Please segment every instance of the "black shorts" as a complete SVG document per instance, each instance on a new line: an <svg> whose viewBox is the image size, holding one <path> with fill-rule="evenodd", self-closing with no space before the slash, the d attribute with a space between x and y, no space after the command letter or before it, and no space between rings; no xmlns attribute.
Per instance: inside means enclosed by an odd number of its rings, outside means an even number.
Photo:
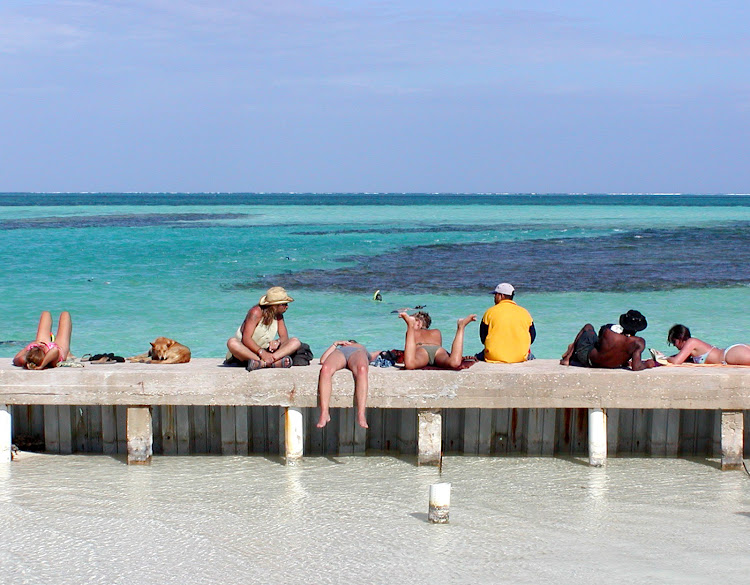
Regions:
<svg viewBox="0 0 750 585"><path fill-rule="evenodd" d="M589 358L590 352L595 348L598 341L598 334L592 330L584 331L579 337L574 347L574 351L571 360L571 365L587 367L593 367Z"/></svg>

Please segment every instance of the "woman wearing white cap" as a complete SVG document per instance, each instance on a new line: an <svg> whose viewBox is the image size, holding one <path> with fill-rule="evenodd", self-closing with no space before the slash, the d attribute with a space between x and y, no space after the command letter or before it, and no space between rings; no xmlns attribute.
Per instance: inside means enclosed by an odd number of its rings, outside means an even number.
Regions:
<svg viewBox="0 0 750 585"><path fill-rule="evenodd" d="M297 338L289 337L283 315L293 300L283 287L276 286L268 289L265 295L260 298L259 303L251 308L234 336L227 341L228 352L225 361L225 365L245 365L249 371L267 367L286 368L291 367L292 363L291 355L300 347L300 342Z"/></svg>

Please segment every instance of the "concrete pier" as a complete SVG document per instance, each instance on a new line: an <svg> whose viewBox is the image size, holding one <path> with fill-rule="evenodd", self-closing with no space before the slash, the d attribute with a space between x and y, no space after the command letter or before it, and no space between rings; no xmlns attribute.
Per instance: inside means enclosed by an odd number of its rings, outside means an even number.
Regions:
<svg viewBox="0 0 750 585"><path fill-rule="evenodd" d="M618 435L630 428L635 437L648 431L647 444L654 454L675 455L687 449L678 427L697 433L695 452L721 449L726 469L741 464L743 445L742 411L750 408L750 369L738 367L664 367L638 372L565 367L552 360L537 360L520 364L477 364L464 371L426 370L407 371L396 368L371 368L369 375L368 416L372 427L366 431L354 425L352 377L341 371L334 376L331 407L342 414L322 431L304 422L316 406L318 366L260 370L250 374L243 369L222 367L217 359L196 359L187 364L165 365L130 363L33 371L0 365L0 405L43 405L44 437L49 452L95 451L117 452L126 442L131 461L147 462L153 451L154 435L159 439L158 452L182 454L193 452L245 453L260 448L288 456L290 461L303 455L303 447L330 452L331 446L342 445L341 453L363 452L371 442L376 449L396 448L417 454L420 464L436 463L442 451L458 448L468 453L516 452L521 444L528 454L553 455L561 440L568 444L583 441L593 465L603 464L609 451L618 451ZM717 412L715 427L705 428L690 412ZM10 443L10 424L0 425L0 447ZM641 438L631 444L620 439L619 451L643 449ZM159 411L153 422L148 405ZM556 438L556 425L567 434ZM99 409L87 413L87 405Z"/></svg>
<svg viewBox="0 0 750 585"><path fill-rule="evenodd" d="M589 454L589 463L593 466L601 466L606 462L607 454L607 434L606 413L601 408L593 408L588 410L588 432Z"/></svg>
<svg viewBox="0 0 750 585"><path fill-rule="evenodd" d="M434 409L420 409L418 412L418 465L439 465L442 453L442 415L440 410Z"/></svg>
<svg viewBox="0 0 750 585"><path fill-rule="evenodd" d="M127 434L128 456L128 464L150 464L153 451L153 439L151 409L147 406L140 406L138 407L129 407L127 411Z"/></svg>
<svg viewBox="0 0 750 585"><path fill-rule="evenodd" d="M303 417L301 409L294 407L287 407L285 414L285 456L288 464L303 458L304 440Z"/></svg>
<svg viewBox="0 0 750 585"><path fill-rule="evenodd" d="M743 457L744 414L742 411L741 411L723 411L721 417L721 466L723 470L742 469Z"/></svg>
<svg viewBox="0 0 750 585"><path fill-rule="evenodd" d="M11 462L12 432L12 420L9 406L4 404L0 404L0 463Z"/></svg>

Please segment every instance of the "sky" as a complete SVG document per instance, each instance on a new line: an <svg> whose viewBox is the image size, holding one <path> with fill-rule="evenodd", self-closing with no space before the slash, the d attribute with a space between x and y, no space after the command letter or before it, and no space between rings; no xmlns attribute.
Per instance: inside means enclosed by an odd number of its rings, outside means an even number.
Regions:
<svg viewBox="0 0 750 585"><path fill-rule="evenodd" d="M631 0L627 2L420 0L381 1L293 0L159 0L87 1L1 0L0 11L0 192L31 191L326 192L633 192L750 193L750 2L740 1Z"/></svg>

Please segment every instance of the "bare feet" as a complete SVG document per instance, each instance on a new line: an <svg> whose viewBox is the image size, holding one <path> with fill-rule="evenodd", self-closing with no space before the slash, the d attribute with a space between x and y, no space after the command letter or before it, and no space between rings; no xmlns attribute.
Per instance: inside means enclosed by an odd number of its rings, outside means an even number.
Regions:
<svg viewBox="0 0 750 585"><path fill-rule="evenodd" d="M471 314L466 317L457 321L457 326L459 329L464 328L471 322L476 321L476 314Z"/></svg>
<svg viewBox="0 0 750 585"><path fill-rule="evenodd" d="M403 319L407 324L408 327L415 327L416 321L415 317L412 316L405 312L401 312L400 314L399 312L399 317Z"/></svg>
<svg viewBox="0 0 750 585"><path fill-rule="evenodd" d="M324 428L329 421L330 423L330 417L329 413L325 412L327 413L321 413L319 420L316 425L317 428Z"/></svg>
<svg viewBox="0 0 750 585"><path fill-rule="evenodd" d="M560 365L570 366L570 360L573 354L575 343L576 342L572 342L568 347L565 353L561 356Z"/></svg>
<svg viewBox="0 0 750 585"><path fill-rule="evenodd" d="M366 418L364 413L360 414L358 414L357 421L360 427L367 429L369 427L367 423Z"/></svg>

